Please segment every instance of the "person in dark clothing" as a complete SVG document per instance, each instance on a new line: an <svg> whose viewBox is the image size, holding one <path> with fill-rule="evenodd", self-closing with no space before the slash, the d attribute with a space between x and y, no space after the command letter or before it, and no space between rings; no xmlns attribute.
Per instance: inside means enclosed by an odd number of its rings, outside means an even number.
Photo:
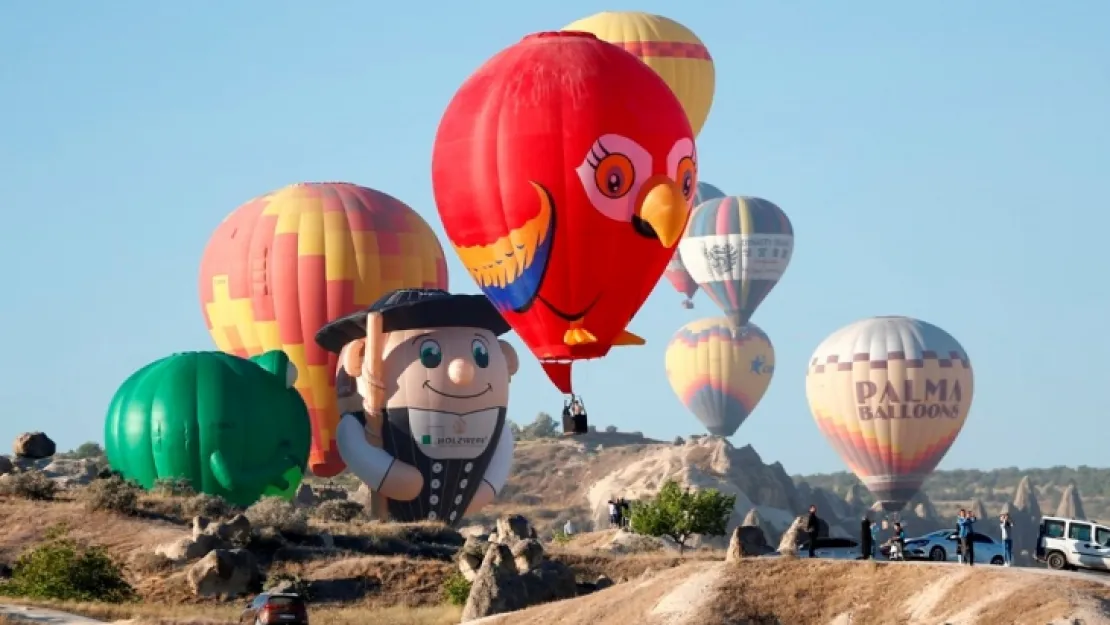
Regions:
<svg viewBox="0 0 1110 625"><path fill-rule="evenodd" d="M872 552L872 523L869 518L865 515L861 522L860 547L862 559L867 560L871 558Z"/></svg>
<svg viewBox="0 0 1110 625"><path fill-rule="evenodd" d="M817 515L817 509L816 505L810 505L809 512L805 528L808 539L808 555L811 559L815 557L815 553L817 541L819 534L820 521Z"/></svg>
<svg viewBox="0 0 1110 625"><path fill-rule="evenodd" d="M625 528L630 528L631 520L631 507L629 502L622 497L619 504L622 519Z"/></svg>

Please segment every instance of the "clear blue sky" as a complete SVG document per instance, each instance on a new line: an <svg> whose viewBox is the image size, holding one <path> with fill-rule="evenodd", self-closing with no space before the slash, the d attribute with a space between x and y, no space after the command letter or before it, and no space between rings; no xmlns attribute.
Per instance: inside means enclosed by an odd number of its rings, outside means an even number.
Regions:
<svg viewBox="0 0 1110 625"><path fill-rule="evenodd" d="M966 346L976 367L976 395L966 427L941 467L1106 465L1107 318L1110 313L1106 234L1110 229L1110 3L1093 0L1058 3L1011 0L888 2L504 2L159 2L43 2L0 0L0 260L5 282L0 340L0 442L28 429L44 429L66 448L101 437L104 408L118 384L141 365L174 351L212 349L197 300L198 261L207 238L224 215L254 195L297 181L345 180L388 191L417 208L443 237L430 190L430 151L439 116L458 85L484 60L529 32L552 29L602 9L638 9L670 15L697 31L716 59L716 101L699 142L703 178L730 193L764 196L787 210L797 231L796 254L783 280L754 316L777 346L778 368L767 396L732 441L753 444L767 461L780 460L790 472L832 471L844 467L815 427L804 397L804 371L811 352L827 334L855 319L884 313L917 316L945 328ZM663 348L679 325L717 311L702 294L694 311L681 310L678 295L663 283L631 326L650 343L580 367L576 379L594 421L667 439L700 429L665 382ZM561 408L561 398L529 357L513 389L511 413L518 421ZM449 250L453 290L477 291Z"/></svg>

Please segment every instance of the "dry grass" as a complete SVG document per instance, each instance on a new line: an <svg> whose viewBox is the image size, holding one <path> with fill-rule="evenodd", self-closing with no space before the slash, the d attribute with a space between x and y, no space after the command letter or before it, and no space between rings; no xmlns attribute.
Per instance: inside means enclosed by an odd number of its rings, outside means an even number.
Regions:
<svg viewBox="0 0 1110 625"><path fill-rule="evenodd" d="M49 608L108 622L121 621L132 621L136 624L165 625L188 624L192 625L236 623L242 608L246 603L245 599L241 604L217 606L187 605L174 606L147 604L116 605L93 603L36 602L22 604ZM453 606L412 607L402 606L384 606L368 602L362 602L355 604L328 606L310 606L310 617L313 625L360 625L370 622L382 625L453 625L458 623L461 609ZM18 621L5 622L0 615L0 625L26 625Z"/></svg>

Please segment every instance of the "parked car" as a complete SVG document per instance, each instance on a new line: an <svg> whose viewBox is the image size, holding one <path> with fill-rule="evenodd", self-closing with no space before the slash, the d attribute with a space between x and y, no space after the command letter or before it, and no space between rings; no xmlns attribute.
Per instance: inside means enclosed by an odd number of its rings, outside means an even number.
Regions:
<svg viewBox="0 0 1110 625"><path fill-rule="evenodd" d="M1057 570L1072 569L1110 570L1110 527L1093 521L1056 517L1043 517L1040 524L1038 540L1035 551L1035 559L1046 564L1049 568Z"/></svg>
<svg viewBox="0 0 1110 625"><path fill-rule="evenodd" d="M292 593L262 593L255 597L241 613L239 622L244 624L263 625L309 625L306 603L300 595Z"/></svg>
<svg viewBox="0 0 1110 625"><path fill-rule="evenodd" d="M957 547L959 543L957 533L952 530L940 530L918 537L906 539L905 558L911 560L949 561L954 562L958 560ZM1002 565L1005 561L1003 544L984 534L973 532L972 539L974 546L974 558L976 563L988 563L994 565Z"/></svg>

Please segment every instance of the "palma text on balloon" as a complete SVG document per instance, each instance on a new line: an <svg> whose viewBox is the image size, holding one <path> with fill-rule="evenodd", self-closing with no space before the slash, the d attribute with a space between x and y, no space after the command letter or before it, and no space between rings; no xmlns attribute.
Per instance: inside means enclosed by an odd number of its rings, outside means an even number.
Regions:
<svg viewBox="0 0 1110 625"><path fill-rule="evenodd" d="M902 381L901 388L890 380L882 385L869 381L856 382L855 389L858 418L862 420L885 419L928 419L944 418L957 419L961 414L961 403L963 399L963 390L959 381L925 379L923 384L915 384L915 380L908 379Z"/></svg>

